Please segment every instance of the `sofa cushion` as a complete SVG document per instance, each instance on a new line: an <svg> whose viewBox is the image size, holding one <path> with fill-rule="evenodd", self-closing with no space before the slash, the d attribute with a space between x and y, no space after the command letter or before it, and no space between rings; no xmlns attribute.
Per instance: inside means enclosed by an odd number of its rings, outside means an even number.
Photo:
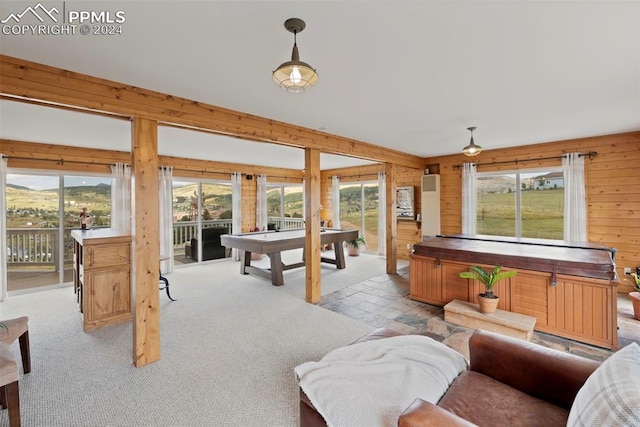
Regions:
<svg viewBox="0 0 640 427"><path fill-rule="evenodd" d="M569 411L553 404L531 396L475 371L465 371L456 379L446 393L438 403L438 406L451 412L458 416L478 425L509 426L565 426ZM553 386L552 381L549 381L549 386Z"/></svg>
<svg viewBox="0 0 640 427"><path fill-rule="evenodd" d="M632 343L613 354L589 377L578 393L571 409L567 425L572 426L591 426L598 425L615 426L640 425L640 345Z"/></svg>

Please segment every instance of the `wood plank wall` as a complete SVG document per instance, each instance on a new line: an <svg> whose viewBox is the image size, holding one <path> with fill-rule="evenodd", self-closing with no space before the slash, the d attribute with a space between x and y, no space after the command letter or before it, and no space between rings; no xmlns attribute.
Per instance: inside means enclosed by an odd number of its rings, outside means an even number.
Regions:
<svg viewBox="0 0 640 427"><path fill-rule="evenodd" d="M461 232L461 170L454 170L454 166L465 162L486 163L519 160L527 160L564 155L564 153L597 151L598 155L585 161L585 168L588 214L588 240L617 248L616 263L621 282L619 292L629 292L630 288L623 279L623 267L631 267L640 266L640 132L628 133L576 139L485 151L473 159L460 154L425 159L425 166L438 166L441 177L441 221L443 234L455 234ZM478 171L482 172L556 166L561 166L561 159L541 160L495 165L479 166Z"/></svg>

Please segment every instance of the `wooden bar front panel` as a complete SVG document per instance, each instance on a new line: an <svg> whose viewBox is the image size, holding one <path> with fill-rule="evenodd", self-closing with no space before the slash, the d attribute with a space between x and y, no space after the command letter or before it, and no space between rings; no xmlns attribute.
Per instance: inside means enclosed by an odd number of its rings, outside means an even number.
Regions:
<svg viewBox="0 0 640 427"><path fill-rule="evenodd" d="M518 286L512 286L510 290L511 294L511 311L522 314L533 316L537 319L536 326L538 329L547 325L548 319L548 303L549 297L548 293L551 285L551 274L522 270L518 270L518 273L514 279ZM497 294L502 296L502 292Z"/></svg>
<svg viewBox="0 0 640 427"><path fill-rule="evenodd" d="M560 331L566 331L580 341L602 346L604 343L617 342L617 311L615 307L617 295L611 293L611 288L606 280L586 279L577 280L573 277L567 276L559 276L557 286L550 288L549 294L550 308L548 325L540 329L546 332L553 333ZM615 313L615 322L612 317Z"/></svg>
<svg viewBox="0 0 640 427"><path fill-rule="evenodd" d="M410 262L410 277L417 280L410 280L410 298L424 302L438 305L442 303L445 299L442 292L442 284L441 275L436 260L428 258L421 257L419 262Z"/></svg>
<svg viewBox="0 0 640 427"><path fill-rule="evenodd" d="M509 269L517 271L517 276L498 282L493 292L500 297L499 309L536 317L535 330L549 333L597 346L615 349L619 348L617 332L616 288L607 280L587 278L565 275L557 275L557 281L554 287L551 273L519 269ZM483 292L483 285L474 280L463 279L459 277L459 272L468 270L470 266L479 264L445 261L413 254L410 258L410 298L422 302L443 306L455 299L468 302L477 303L477 294Z"/></svg>
<svg viewBox="0 0 640 427"><path fill-rule="evenodd" d="M468 265L462 263L443 261L441 263L442 287L445 301L451 301L455 299L466 301L471 301L474 293L470 288L468 279L459 278L459 272L468 271Z"/></svg>

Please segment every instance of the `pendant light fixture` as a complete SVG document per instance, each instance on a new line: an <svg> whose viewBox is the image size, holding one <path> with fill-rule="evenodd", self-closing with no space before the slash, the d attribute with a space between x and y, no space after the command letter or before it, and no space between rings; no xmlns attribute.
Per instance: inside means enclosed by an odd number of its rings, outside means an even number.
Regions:
<svg viewBox="0 0 640 427"><path fill-rule="evenodd" d="M303 31L306 25L302 19L296 18L290 18L285 21L284 26L286 29L294 34L294 43L291 61L283 62L273 73L273 79L281 88L292 93L301 93L309 89L318 82L318 75L315 70L308 64L299 60L299 55L296 38L297 34Z"/></svg>
<svg viewBox="0 0 640 427"><path fill-rule="evenodd" d="M475 156L479 154L482 150L482 147L474 143L473 135L473 131L477 128L475 127L468 127L470 128L466 128L471 132L471 137L469 145L465 146L462 151L466 156Z"/></svg>

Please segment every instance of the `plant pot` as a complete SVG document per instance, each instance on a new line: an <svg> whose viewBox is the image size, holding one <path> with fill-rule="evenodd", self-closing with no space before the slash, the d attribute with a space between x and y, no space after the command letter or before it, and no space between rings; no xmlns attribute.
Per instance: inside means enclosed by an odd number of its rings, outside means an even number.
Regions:
<svg viewBox="0 0 640 427"><path fill-rule="evenodd" d="M499 297L495 296L495 294L493 298L488 298L483 295L485 294L478 294L479 311L484 314L494 314L496 310L499 301Z"/></svg>
<svg viewBox="0 0 640 427"><path fill-rule="evenodd" d="M358 256L360 252L358 246L354 246L350 244L348 244L346 245L347 249L347 252L349 256Z"/></svg>
<svg viewBox="0 0 640 427"><path fill-rule="evenodd" d="M637 320L640 320L640 292L631 292L628 294L631 300L633 307L634 318Z"/></svg>

